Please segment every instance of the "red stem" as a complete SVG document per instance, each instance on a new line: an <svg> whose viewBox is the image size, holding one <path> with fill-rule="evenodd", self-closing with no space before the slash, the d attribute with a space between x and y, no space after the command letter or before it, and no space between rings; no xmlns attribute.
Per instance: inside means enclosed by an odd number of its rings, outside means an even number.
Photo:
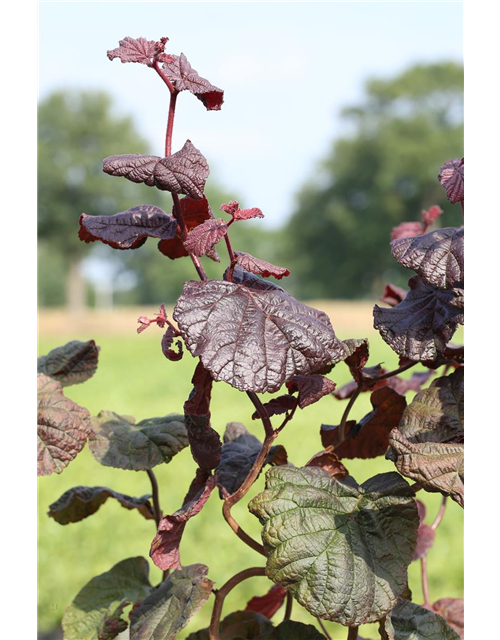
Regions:
<svg viewBox="0 0 500 640"><path fill-rule="evenodd" d="M427 571L427 557L422 557L421 560L421 566L422 588L424 600L423 604L427 607L430 606L430 602L428 586Z"/></svg>
<svg viewBox="0 0 500 640"><path fill-rule="evenodd" d="M326 628L324 624L320 618L316 618L318 622L321 629L328 640L332 640L332 638Z"/></svg>
<svg viewBox="0 0 500 640"><path fill-rule="evenodd" d="M219 629L220 620L224 601L229 592L241 582L246 579L257 576L266 576L264 567L247 568L231 578L217 591L209 629L209 636L210 640L220 640Z"/></svg>
<svg viewBox="0 0 500 640"><path fill-rule="evenodd" d="M162 512L160 507L159 498L159 494L158 485L155 474L151 469L147 469L146 471L151 483L152 489L153 506L154 514L154 518L156 525L157 530L162 516Z"/></svg>
<svg viewBox="0 0 500 640"><path fill-rule="evenodd" d="M443 496L441 505L438 513L434 521L431 526L431 528L435 531L443 519L446 508L447 501L447 497Z"/></svg>

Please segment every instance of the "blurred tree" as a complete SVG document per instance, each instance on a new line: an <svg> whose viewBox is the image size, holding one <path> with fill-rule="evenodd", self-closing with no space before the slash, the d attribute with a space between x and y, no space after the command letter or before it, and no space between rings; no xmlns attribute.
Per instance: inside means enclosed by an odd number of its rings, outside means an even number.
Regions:
<svg viewBox="0 0 500 640"><path fill-rule="evenodd" d="M406 220L419 220L421 210L437 203L445 210L438 223L441 227L461 224L461 209L449 204L442 188L436 178L441 165L450 158L463 156L463 67L453 62L414 66L395 78L386 80L374 79L367 82L365 104L345 109L343 114L351 129L351 135L338 139L312 180L299 192L297 209L288 222L284 236L281 261L291 269L290 286L296 295L307 298L351 298L381 294L384 282L388 280L404 286L410 274L393 260L388 246L392 227Z"/></svg>
<svg viewBox="0 0 500 640"><path fill-rule="evenodd" d="M102 158L123 153L149 153L148 144L137 132L131 118L116 115L110 95L102 92L76 91L54 93L42 101L39 108L38 129L38 231L39 241L38 260L39 306L67 304L76 313L84 307L87 296L81 265L83 258L99 256L103 264L107 261L116 279L125 273L132 274L136 284L128 291L115 293L116 302L141 303L172 302L182 287L182 281L193 277L194 271L189 258L171 261L157 251L157 242L150 240L137 251L115 251L98 243L88 245L78 239L78 219L82 212L97 215L111 215L139 204L154 204L169 212L172 206L170 194L122 179L111 178L102 172ZM207 184L207 196L215 212L222 203L235 198L235 194L226 194L210 180ZM249 238L243 244L256 246L258 232L248 223L235 230L235 237L243 235ZM221 277L224 266L212 264L208 266L212 277ZM99 273L97 279L103 278L105 273Z"/></svg>

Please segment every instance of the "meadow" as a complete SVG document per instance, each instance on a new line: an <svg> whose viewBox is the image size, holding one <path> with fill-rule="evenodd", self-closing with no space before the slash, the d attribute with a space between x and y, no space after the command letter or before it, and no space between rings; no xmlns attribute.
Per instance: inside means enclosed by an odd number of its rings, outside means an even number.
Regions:
<svg viewBox="0 0 500 640"><path fill-rule="evenodd" d="M62 474L39 478L38 484L38 554L39 630L46 632L58 626L65 609L82 586L95 575L106 571L123 558L142 555L147 558L155 527L154 522L109 500L92 516L78 523L61 526L46 515L49 505L68 489L76 485L105 486L130 495L139 496L150 492L150 482L145 472L122 471L98 465L86 447ZM104 409L141 419L181 412L190 391L195 362L188 352L180 362L169 362L162 355L160 345L162 331L153 326L140 335L136 335L136 320L139 315L151 315L157 310L128 308L111 313L89 313L72 320L61 312L41 311L39 317L39 355L72 339L85 340L93 338L101 348L98 371L90 381L65 389L66 395L89 410L93 416ZM218 492L214 491L201 513L189 521L180 548L182 564L204 563L209 567L209 576L219 588L230 576L247 567L263 565L263 558L241 542L223 520ZM450 500L446 513L428 557L430 597L432 601L445 597L463 597L463 510ZM297 466L305 464L313 454L322 449L319 433L321 423L338 424L346 403L327 396L318 403L299 411L277 440L285 446L290 461ZM367 302L346 302L319 301L310 304L327 312L340 339L368 337L370 341L370 365L382 362L387 369L397 368L397 357L372 328L371 304ZM155 467L163 513L174 513L180 506L196 469L189 450L185 449L168 464ZM262 424L251 419L253 407L247 397L223 383L214 383L211 425L222 434L227 422L240 421L257 437L262 437ZM272 584L267 579L258 576L240 584L226 600L227 612L242 608L252 596L264 594ZM345 460L349 472L360 483L376 474L394 470L394 464L382 457L372 460ZM246 498L232 512L244 529L255 538L260 539L260 524L246 509L249 499L264 488L263 473ZM210 600L178 637L182 640L192 631L208 625L211 609ZM414 602L422 603L419 562L410 566L409 579ZM420 492L419 497L427 506L428 522L432 521L439 508L441 495ZM360 419L371 410L369 393L360 396L351 414L352 418ZM340 362L328 376L340 386L349 380L348 368ZM311 624L315 621L299 604L294 604L292 618ZM343 640L347 633L342 626L326 623L333 640ZM376 625L360 628L360 636L377 639ZM153 584L159 582L161 573L150 560L150 579ZM453 340L458 343L463 339L461 330ZM279 620L284 612L279 610L274 619Z"/></svg>

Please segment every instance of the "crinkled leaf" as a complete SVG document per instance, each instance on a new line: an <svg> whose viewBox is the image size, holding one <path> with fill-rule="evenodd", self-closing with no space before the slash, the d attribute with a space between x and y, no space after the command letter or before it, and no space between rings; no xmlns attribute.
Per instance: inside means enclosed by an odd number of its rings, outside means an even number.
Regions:
<svg viewBox="0 0 500 640"><path fill-rule="evenodd" d="M183 506L173 514L163 517L159 524L158 531L151 545L150 556L157 567L163 570L174 569L180 569L181 567L179 547L184 529L189 519L199 513L207 501L213 489L216 485L216 476L209 476L204 485L193 498L187 501L185 499ZM198 475L194 481L198 482ZM189 490L188 495L192 492Z"/></svg>
<svg viewBox="0 0 500 640"><path fill-rule="evenodd" d="M447 624L443 618L431 611L407 600L400 599L396 606L384 622L381 622L380 631L383 640L459 640L459 636Z"/></svg>
<svg viewBox="0 0 500 640"><path fill-rule="evenodd" d="M295 409L298 403L298 399L294 396L287 394L272 399L263 405L269 417L286 413ZM260 419L259 413L256 410L252 415L252 419L255 420Z"/></svg>
<svg viewBox="0 0 500 640"><path fill-rule="evenodd" d="M448 227L436 230L417 237L403 238L395 240L391 243L393 257L402 265L415 271L424 281L441 289L445 289L464 281L464 229Z"/></svg>
<svg viewBox="0 0 500 640"><path fill-rule="evenodd" d="M220 640L250 640L260 638L264 634L273 630L273 625L265 616L257 612L251 611L237 611L228 615L221 621L219 629ZM209 640L209 629L207 628L190 634L186 640Z"/></svg>
<svg viewBox="0 0 500 640"><path fill-rule="evenodd" d="M318 631L314 626L290 620L286 620L280 624L272 631L259 636L259 640L269 639L270 640L325 640L325 636Z"/></svg>
<svg viewBox="0 0 500 640"><path fill-rule="evenodd" d="M400 303L405 298L407 294L407 290L395 285L388 283L385 287L383 294L380 298L380 301L385 303L393 307Z"/></svg>
<svg viewBox="0 0 500 640"><path fill-rule="evenodd" d="M108 571L93 578L82 588L69 607L65 611L62 622L65 640L99 640L99 634L105 621L116 616L123 610L123 603L133 603L147 597L152 589L148 577L149 571L148 562L142 557L135 557L121 561Z"/></svg>
<svg viewBox="0 0 500 640"><path fill-rule="evenodd" d="M464 429L463 425L464 387L462 367L450 375L438 378L426 389L418 393L404 412L399 426L390 433L390 447L386 457L394 461L400 473L417 481L428 491L449 495L463 507L464 493L464 468L463 449Z"/></svg>
<svg viewBox="0 0 500 640"><path fill-rule="evenodd" d="M137 471L150 469L163 462L167 463L188 444L186 428L183 417L177 414L170 414L164 417L157 417L143 420L136 424L134 418L129 416L122 416L114 412L102 411L92 421L93 433L89 439L89 447L95 459L103 465L118 468Z"/></svg>
<svg viewBox="0 0 500 640"><path fill-rule="evenodd" d="M223 96L224 92L220 89L214 86L207 80L199 76L197 72L192 68L185 55L182 52L180 56L170 56L171 60L164 64L163 68L176 90L179 91L188 90L198 98L203 103L207 110L220 110L223 103Z"/></svg>
<svg viewBox="0 0 500 640"><path fill-rule="evenodd" d="M144 183L148 186L155 186L159 189L178 194L185 194L195 199L201 200L204 196L203 192L209 173L209 168L206 160L200 152L188 139L182 149L168 157L162 158L156 156L135 154L127 155L110 156L103 161L103 171L109 175L125 177L133 182Z"/></svg>
<svg viewBox="0 0 500 640"><path fill-rule="evenodd" d="M460 636L461 640L464 639L464 599L448 598L444 598L435 602L432 606L433 611L445 619L448 625Z"/></svg>
<svg viewBox="0 0 500 640"><path fill-rule="evenodd" d="M177 223L174 217L163 212L160 208L150 205L140 205L123 212L109 216L94 216L82 214L79 220L80 227L79 234L80 239L88 243L98 240L116 249L124 250L137 248L143 245L148 237L160 239L170 239L176 237Z"/></svg>
<svg viewBox="0 0 500 640"><path fill-rule="evenodd" d="M463 323L463 290L457 288L442 290L425 283L419 276L415 276L409 280L410 290L404 300L394 308L381 308L375 305L374 310L374 327L379 330L385 342L399 355L414 361L434 360L445 348L447 343L455 332L457 325Z"/></svg>
<svg viewBox="0 0 500 640"><path fill-rule="evenodd" d="M276 612L280 609L284 602L287 592L284 588L279 585L273 585L269 591L262 596L254 596L247 604L245 611L251 611L259 613L265 616L266 618L271 619Z"/></svg>
<svg viewBox="0 0 500 640"><path fill-rule="evenodd" d="M214 280L200 282L190 281L184 284L183 292L175 307L174 316L186 345L194 357L199 356L203 364L211 373L215 380L227 382L237 389L258 392L274 392L287 380L295 374L310 374L327 364L341 360L345 357L343 344L337 339L326 314L297 301L283 291L261 291L230 282Z"/></svg>
<svg viewBox="0 0 500 640"><path fill-rule="evenodd" d="M274 265L264 260L256 258L248 253L238 252L234 252L237 263L240 264L243 269L252 273L265 277L273 276L280 279L289 275L290 271L286 268Z"/></svg>
<svg viewBox="0 0 500 640"><path fill-rule="evenodd" d="M120 59L122 63L127 63L132 62L145 64L151 67L155 59L161 62L165 62L173 57L163 53L168 38L162 38L159 42L149 41L142 37L136 38L126 37L119 41L119 47L112 50L108 50L107 55L112 62L116 57Z"/></svg>
<svg viewBox="0 0 500 640"><path fill-rule="evenodd" d="M275 467L266 473L266 490L250 502L249 509L264 525L262 536L267 557L266 573L273 581L285 587L312 615L347 625L357 625L378 620L392 609L407 583L407 568L411 561L415 547L419 520L413 492L406 481L396 473L380 474L359 486L351 476L342 481L332 479L327 472L317 468Z"/></svg>
<svg viewBox="0 0 500 640"><path fill-rule="evenodd" d="M221 205L220 210L221 210L230 215L231 215L234 220L243 220L255 218L263 218L264 215L260 209L256 208L245 209L241 210L237 201L232 201L228 203Z"/></svg>
<svg viewBox="0 0 500 640"><path fill-rule="evenodd" d="M70 489L63 493L59 499L50 505L48 515L62 525L80 521L96 512L105 501L110 497L114 498L124 507L130 510L135 509L147 519L153 519L154 516L152 507L149 501L150 495L146 495L136 498L120 493L114 491L106 487L94 486L96 487L78 486Z"/></svg>
<svg viewBox="0 0 500 640"><path fill-rule="evenodd" d="M448 199L454 204L464 200L464 159L453 158L445 163L441 168L438 177L439 180L446 192Z"/></svg>
<svg viewBox="0 0 500 640"><path fill-rule="evenodd" d="M49 475L53 473L61 473L83 448L91 431L90 416L88 411L64 396L61 383L39 372L37 380L38 395L37 424L38 443L37 448L37 475Z"/></svg>
<svg viewBox="0 0 500 640"><path fill-rule="evenodd" d="M348 421L345 432L346 436L345 440L337 446L338 434L338 426L321 425L321 438L324 448L332 444L335 448L335 453L340 458L373 458L385 454L389 445L389 435L392 429L398 425L406 407L406 401L404 397L392 389L386 386L374 391L371 395L373 410L362 419L358 424Z"/></svg>
<svg viewBox="0 0 500 640"><path fill-rule="evenodd" d="M301 409L320 400L323 397L332 393L336 387L336 383L321 375L313 374L308 376L300 375L296 375L287 382L287 387L291 393L298 392L298 404Z"/></svg>
<svg viewBox="0 0 500 640"><path fill-rule="evenodd" d="M227 230L227 226L223 219L214 219L207 220L192 230L188 235L184 245L189 252L199 257L206 255L224 236Z"/></svg>
<svg viewBox="0 0 500 640"><path fill-rule="evenodd" d="M247 476L255 461L262 447L260 440L245 429L245 432L239 433L233 440L228 440L229 435L225 434L220 462L217 471L219 484L230 494L234 493L241 485ZM274 445L270 450L264 464L277 465L282 465L287 464L287 455L286 451L282 445Z"/></svg>
<svg viewBox="0 0 500 640"><path fill-rule="evenodd" d="M183 356L183 348L181 340L176 341L177 351L171 348L173 341L177 334L176 333L172 326L168 326L166 331L162 338L161 345L163 354L168 360L173 361L179 361Z"/></svg>
<svg viewBox="0 0 500 640"><path fill-rule="evenodd" d="M346 468L342 463L334 452L332 446L327 446L325 450L315 455L307 462L306 467L319 467L327 471L332 478L339 480L343 479L349 474Z"/></svg>
<svg viewBox="0 0 500 640"><path fill-rule="evenodd" d="M84 382L91 378L97 370L99 348L92 339L86 342L82 342L75 340L60 347L55 348L46 355L38 358L38 373L44 374L60 382L63 387Z"/></svg>
<svg viewBox="0 0 500 640"><path fill-rule="evenodd" d="M201 564L194 564L172 572L152 594L145 598L138 608L131 614L130 640L174 640L176 636L188 623L190 619L201 607L210 596L214 583L206 577L209 568Z"/></svg>

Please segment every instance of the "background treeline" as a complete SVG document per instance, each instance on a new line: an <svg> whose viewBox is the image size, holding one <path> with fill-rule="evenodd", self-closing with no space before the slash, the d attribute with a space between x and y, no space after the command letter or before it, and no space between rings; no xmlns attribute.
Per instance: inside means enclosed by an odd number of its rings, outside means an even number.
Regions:
<svg viewBox="0 0 500 640"><path fill-rule="evenodd" d="M455 63L417 65L392 79L372 79L366 83L364 100L360 104L344 108L345 135L335 141L323 161L311 169L296 197L294 209L282 228L270 230L257 222L234 225L230 231L234 247L291 269L286 288L301 299L378 297L387 281L404 286L407 278L403 269L399 270L388 249L391 228L405 220L418 220L422 209L438 203L444 210L440 226L458 224L436 178L442 161L463 155L463 67ZM180 293L183 281L193 277L192 264L186 259L170 261L159 253L156 241L150 240L138 251L111 251L108 247L83 244L78 238L78 218L82 212L97 215L110 215L144 202L168 209L166 193L124 180L111 179L102 172L101 160L106 156L124 153L149 153L148 144L137 132L131 119L116 116L110 96L100 92L55 93L43 100L39 106L38 147L39 245L38 258L39 306L69 306L76 311L87 305L172 303ZM206 193L216 216L220 205L239 195L209 180ZM222 267L205 259L209 277L221 277Z"/></svg>

